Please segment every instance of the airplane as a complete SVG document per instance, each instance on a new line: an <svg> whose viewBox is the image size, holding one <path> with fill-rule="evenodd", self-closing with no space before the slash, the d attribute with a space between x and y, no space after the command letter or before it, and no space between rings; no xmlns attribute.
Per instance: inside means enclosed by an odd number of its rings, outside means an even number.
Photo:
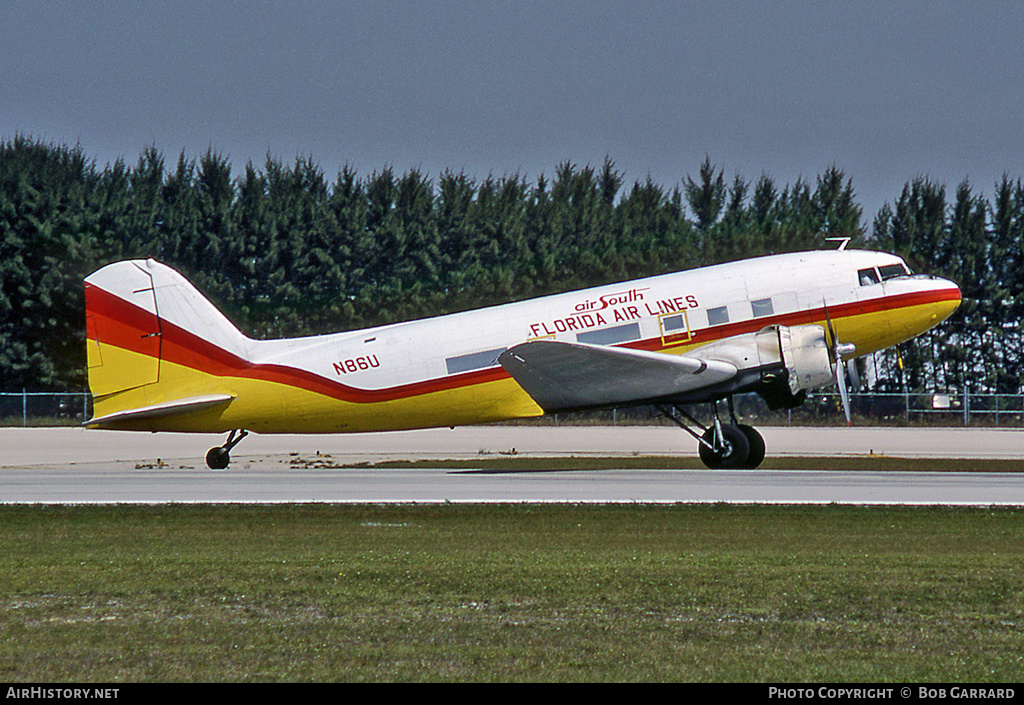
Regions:
<svg viewBox="0 0 1024 705"><path fill-rule="evenodd" d="M902 258L887 253L838 249L771 255L413 321L318 336L268 340L249 339L179 272L152 259L125 260L104 266L85 279L88 376L95 406L88 428L152 431L229 433L225 444L210 449L205 459L212 470L228 467L231 450L249 433L336 433L382 431L488 423L569 411L651 405L694 437L702 463L711 468L755 468L767 452L761 434L736 418L731 398L738 393L757 392L771 409L793 408L803 402L807 391L838 383L846 415L850 419L845 367L858 357L904 342L939 324L957 308L962 296L954 281L912 273ZM714 419L705 427L686 410L689 405L711 403ZM718 406L728 401L728 416L723 420Z"/></svg>

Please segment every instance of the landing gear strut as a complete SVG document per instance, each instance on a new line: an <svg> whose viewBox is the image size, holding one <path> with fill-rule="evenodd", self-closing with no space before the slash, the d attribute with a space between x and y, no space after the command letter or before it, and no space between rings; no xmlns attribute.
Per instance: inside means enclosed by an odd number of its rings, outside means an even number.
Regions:
<svg viewBox="0 0 1024 705"><path fill-rule="evenodd" d="M763 438L757 430L748 425L737 423L731 396L729 401L729 414L731 423L723 423L718 413L718 404L714 403L715 417L711 426L705 427L697 421L679 405L668 406L656 405L658 411L696 438L699 444L698 449L701 460L708 468L736 468L753 469L761 464L765 456L765 444ZM699 433L690 427L687 422L703 432Z"/></svg>
<svg viewBox="0 0 1024 705"><path fill-rule="evenodd" d="M221 470L226 468L230 461L229 451L249 434L246 430L232 430L225 444L222 446L211 448L206 455L206 461L209 468L216 470Z"/></svg>

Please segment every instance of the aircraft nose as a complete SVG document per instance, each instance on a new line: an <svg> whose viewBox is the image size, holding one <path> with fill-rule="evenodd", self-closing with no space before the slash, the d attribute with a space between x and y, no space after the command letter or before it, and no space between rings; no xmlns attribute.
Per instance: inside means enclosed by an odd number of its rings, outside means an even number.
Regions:
<svg viewBox="0 0 1024 705"><path fill-rule="evenodd" d="M932 317L935 324L939 323L947 318L958 308L962 301L962 294L958 285L951 280L935 277L934 279L935 305L933 309Z"/></svg>
<svg viewBox="0 0 1024 705"><path fill-rule="evenodd" d="M946 286L951 291L950 296L955 299L958 303L962 300L962 294L960 288L954 281L940 278L940 282Z"/></svg>

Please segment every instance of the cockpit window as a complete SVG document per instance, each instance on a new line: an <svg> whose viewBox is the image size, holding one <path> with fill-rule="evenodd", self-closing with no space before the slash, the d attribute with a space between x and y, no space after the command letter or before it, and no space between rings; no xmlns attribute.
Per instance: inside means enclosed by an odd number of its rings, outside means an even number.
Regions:
<svg viewBox="0 0 1024 705"><path fill-rule="evenodd" d="M887 265L879 267L879 271L883 281L896 277L909 275L910 271L903 262L898 264Z"/></svg>
<svg viewBox="0 0 1024 705"><path fill-rule="evenodd" d="M858 271L858 278L861 286L868 286L880 283L879 275L874 268L866 268Z"/></svg>

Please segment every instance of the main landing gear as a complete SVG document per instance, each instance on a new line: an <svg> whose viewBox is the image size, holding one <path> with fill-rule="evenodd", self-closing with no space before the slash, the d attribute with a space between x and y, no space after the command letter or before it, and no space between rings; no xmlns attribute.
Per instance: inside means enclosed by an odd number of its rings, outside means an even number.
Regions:
<svg viewBox="0 0 1024 705"><path fill-rule="evenodd" d="M748 425L737 423L731 397L729 397L729 414L731 423L723 423L718 413L718 404L714 403L715 416L712 425L705 427L697 421L679 405L668 406L659 405L655 406L662 414L699 440L699 455L703 463L709 468L753 469L759 466L764 459L766 450L763 438L757 430ZM691 428L686 422L703 431L699 433Z"/></svg>
<svg viewBox="0 0 1024 705"><path fill-rule="evenodd" d="M209 468L216 470L221 470L226 468L230 461L229 451L245 437L249 434L244 430L232 430L225 444L222 446L211 448L206 455L206 461Z"/></svg>

